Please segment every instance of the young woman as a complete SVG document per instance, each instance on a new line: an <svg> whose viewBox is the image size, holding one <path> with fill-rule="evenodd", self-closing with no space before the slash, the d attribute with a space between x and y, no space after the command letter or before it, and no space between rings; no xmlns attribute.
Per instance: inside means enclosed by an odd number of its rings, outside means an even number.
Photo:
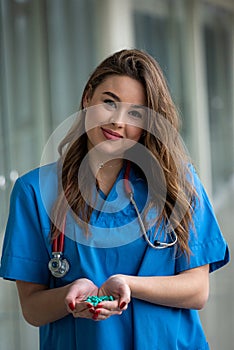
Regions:
<svg viewBox="0 0 234 350"><path fill-rule="evenodd" d="M198 315L198 310L203 308L209 296L209 273L225 265L229 261L228 247L222 236L208 198L200 181L184 150L179 134L179 119L160 68L153 58L140 50L122 50L109 57L98 66L87 83L81 101L81 110L77 120L59 147L60 157L59 161L32 171L18 179L12 192L9 218L4 243L0 276L16 281L24 318L31 324L40 327L40 350L102 349L121 350L165 349L194 350L209 349ZM91 296L112 296L114 300L105 300L94 305L86 299Z"/></svg>

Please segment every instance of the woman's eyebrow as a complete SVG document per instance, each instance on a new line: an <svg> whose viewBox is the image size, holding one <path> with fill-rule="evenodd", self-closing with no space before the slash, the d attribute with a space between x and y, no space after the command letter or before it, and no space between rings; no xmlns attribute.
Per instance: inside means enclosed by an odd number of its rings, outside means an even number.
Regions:
<svg viewBox="0 0 234 350"><path fill-rule="evenodd" d="M121 102L120 98L116 95L113 93L109 91L106 91L102 93L108 95L116 100L116 101Z"/></svg>
<svg viewBox="0 0 234 350"><path fill-rule="evenodd" d="M141 109L146 110L147 112L148 108L148 107L144 105L131 105L132 108Z"/></svg>
<svg viewBox="0 0 234 350"><path fill-rule="evenodd" d="M113 93L109 91L106 91L101 94L105 94L108 95L114 99L119 102L121 102L121 100L118 96ZM149 108L143 105L131 105L132 108L140 108L146 110Z"/></svg>

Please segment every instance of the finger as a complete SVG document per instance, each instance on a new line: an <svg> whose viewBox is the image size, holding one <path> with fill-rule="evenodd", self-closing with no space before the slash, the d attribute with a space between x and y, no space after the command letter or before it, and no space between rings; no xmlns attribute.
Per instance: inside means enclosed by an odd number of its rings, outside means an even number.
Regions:
<svg viewBox="0 0 234 350"><path fill-rule="evenodd" d="M131 299L131 295L130 290L126 288L126 290L120 295L119 302L119 308L122 310L126 310Z"/></svg>
<svg viewBox="0 0 234 350"><path fill-rule="evenodd" d="M77 301L75 307L74 311L72 313L75 318L79 318L77 317L83 318L87 318L91 319L94 313L95 313L95 309L92 304L88 303L84 301L78 302L80 301ZM92 310L91 312L89 311Z"/></svg>
<svg viewBox="0 0 234 350"><path fill-rule="evenodd" d="M103 308L109 310L117 310L121 309L122 310L126 310L131 299L130 297L130 293L127 293L123 295L117 300L117 299L113 301L103 301L99 303L96 307L96 309L101 308Z"/></svg>
<svg viewBox="0 0 234 350"><path fill-rule="evenodd" d="M113 311L114 310L119 310L119 304L118 300L113 300L115 301L103 301L98 304L95 308L98 309L102 308L105 309Z"/></svg>
<svg viewBox="0 0 234 350"><path fill-rule="evenodd" d="M67 306L66 304L68 312L73 312L75 310L75 306L73 302L70 302ZM67 304L66 301L65 303Z"/></svg>
<svg viewBox="0 0 234 350"><path fill-rule="evenodd" d="M112 307L105 308L101 307L97 308L97 306L94 310L90 309L90 312L93 313L93 312L96 313L101 314L99 315L106 316L117 315L122 313L122 309L121 311L118 306L114 306Z"/></svg>
<svg viewBox="0 0 234 350"><path fill-rule="evenodd" d="M92 319L94 320L98 320L98 321L107 319L108 318L114 315L121 315L122 313L122 311L118 310L112 310L114 311L103 309L96 309L94 313L92 312L94 311L90 310L89 309L90 313L93 313L93 315Z"/></svg>
<svg viewBox="0 0 234 350"><path fill-rule="evenodd" d="M82 311L77 312L79 311L76 310L72 313L74 318L81 318L92 319L94 314L95 313L92 313L91 314L90 309L86 309ZM94 312L94 310L92 311Z"/></svg>
<svg viewBox="0 0 234 350"><path fill-rule="evenodd" d="M90 303L83 301L76 301L76 302L75 306L74 311L79 312L83 312L83 311L91 309L91 308L94 309L93 305Z"/></svg>
<svg viewBox="0 0 234 350"><path fill-rule="evenodd" d="M128 303L130 302L126 302L126 301L122 299L122 301L120 298L119 307L121 310L126 310L128 306Z"/></svg>
<svg viewBox="0 0 234 350"><path fill-rule="evenodd" d="M65 303L69 312L70 312L74 311L75 307L75 302L77 295L77 288L76 288L73 286L69 291L69 292L66 297L65 299Z"/></svg>

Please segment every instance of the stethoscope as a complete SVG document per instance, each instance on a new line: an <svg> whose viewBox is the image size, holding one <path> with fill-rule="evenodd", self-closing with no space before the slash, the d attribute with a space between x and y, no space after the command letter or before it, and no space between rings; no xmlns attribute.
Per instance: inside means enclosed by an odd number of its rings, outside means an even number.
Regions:
<svg viewBox="0 0 234 350"><path fill-rule="evenodd" d="M174 230L166 233L170 234L172 241L169 243L163 242L156 240L152 243L148 237L145 226L142 219L137 205L134 199L134 195L131 187L129 179L130 171L130 162L127 162L126 168L124 176L124 184L125 190L128 196L130 201L134 207L135 211L136 211L138 220L145 239L148 245L154 249L163 249L173 247L177 243L178 239L177 235ZM69 264L67 260L63 257L64 247L64 243L65 221L62 230L59 236L55 238L53 242L52 253L52 257L48 264L48 267L52 275L57 278L61 278L67 274L69 270Z"/></svg>
<svg viewBox="0 0 234 350"><path fill-rule="evenodd" d="M48 264L48 267L52 275L57 278L60 278L64 276L68 273L69 269L69 265L68 261L64 258L63 259L64 245L64 236L66 221L65 219L60 235L53 240L52 253L52 257Z"/></svg>

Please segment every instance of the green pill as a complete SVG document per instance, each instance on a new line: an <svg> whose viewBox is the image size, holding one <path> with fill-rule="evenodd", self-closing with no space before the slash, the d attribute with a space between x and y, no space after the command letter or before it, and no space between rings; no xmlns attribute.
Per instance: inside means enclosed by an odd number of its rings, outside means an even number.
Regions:
<svg viewBox="0 0 234 350"><path fill-rule="evenodd" d="M114 297L112 296L99 296L101 297L95 296L90 296L84 301L91 303L94 307L98 305L98 303L102 302L103 301L113 301L114 299Z"/></svg>

